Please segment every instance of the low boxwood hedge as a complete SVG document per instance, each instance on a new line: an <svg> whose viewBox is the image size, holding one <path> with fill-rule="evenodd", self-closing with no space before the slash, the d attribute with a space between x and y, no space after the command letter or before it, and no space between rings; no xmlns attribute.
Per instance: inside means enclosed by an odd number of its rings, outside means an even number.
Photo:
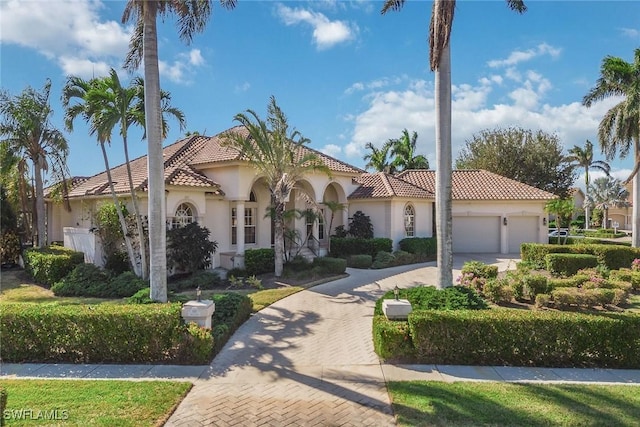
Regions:
<svg viewBox="0 0 640 427"><path fill-rule="evenodd" d="M553 276L572 276L582 269L596 267L598 264L598 259L595 255L585 254L561 253L551 253L545 256L546 268Z"/></svg>
<svg viewBox="0 0 640 427"><path fill-rule="evenodd" d="M44 248L31 248L24 251L23 256L25 267L25 271L39 284L50 286L60 280L73 270L78 265L84 263L84 254L56 245Z"/></svg>
<svg viewBox="0 0 640 427"><path fill-rule="evenodd" d="M546 265L545 258L547 254L554 253L590 254L596 256L600 265L605 266L611 270L616 270L622 268L630 268L632 261L636 258L640 258L640 248L636 248L612 244L589 244L561 245L530 243L523 243L521 246L521 260L530 263L537 268L545 268Z"/></svg>
<svg viewBox="0 0 640 427"><path fill-rule="evenodd" d="M371 267L373 260L371 255L363 254L358 255L351 255L347 260L347 266L353 268L363 269L367 269Z"/></svg>
<svg viewBox="0 0 640 427"><path fill-rule="evenodd" d="M205 364L211 360L214 343L211 332L193 325L185 325L181 316L181 304L115 305L58 305L21 303L3 305L0 315L0 334L2 338L2 357L4 362L95 363L150 363Z"/></svg>
<svg viewBox="0 0 640 427"><path fill-rule="evenodd" d="M491 365L560 367L640 368L640 316L619 313L587 314L550 311L500 310L484 310L436 311L413 311L408 320L411 341L415 349L414 362L432 364Z"/></svg>
<svg viewBox="0 0 640 427"><path fill-rule="evenodd" d="M399 241L399 246L400 250L408 252L412 254L431 256L436 254L437 246L437 242L435 237L427 238L414 237L412 238L406 238Z"/></svg>
<svg viewBox="0 0 640 427"><path fill-rule="evenodd" d="M212 333L214 338L213 355L215 356L222 348L226 343L232 334L250 317L252 310L252 304L251 300L248 296L235 293L225 293L223 294L215 294L213 298L215 305L215 310L212 319Z"/></svg>
<svg viewBox="0 0 640 427"><path fill-rule="evenodd" d="M265 273L273 272L275 268L275 254L274 249L268 248L264 248L260 249L247 249L244 254L245 269L248 275L257 275Z"/></svg>
<svg viewBox="0 0 640 427"><path fill-rule="evenodd" d="M375 257L379 251L392 252L393 246L393 241L388 238L371 238L371 239L347 237L341 238L335 237L331 237L331 257L342 258L346 258L351 255L366 254Z"/></svg>
<svg viewBox="0 0 640 427"><path fill-rule="evenodd" d="M313 259L313 267L318 267L322 273L327 274L334 274L336 275L345 273L347 265L346 259L329 257L318 257Z"/></svg>

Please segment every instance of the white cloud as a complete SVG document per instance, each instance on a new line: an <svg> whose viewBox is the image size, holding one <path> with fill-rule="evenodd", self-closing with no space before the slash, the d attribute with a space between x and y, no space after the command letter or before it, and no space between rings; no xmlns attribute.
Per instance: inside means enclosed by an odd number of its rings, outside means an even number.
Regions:
<svg viewBox="0 0 640 427"><path fill-rule="evenodd" d="M399 75L401 76L385 77L376 79L369 82L358 82L354 83L348 88L343 92L347 95L350 95L356 92L362 91L366 89L379 89L393 85L397 85L409 79L407 75Z"/></svg>
<svg viewBox="0 0 640 427"><path fill-rule="evenodd" d="M313 40L319 50L330 48L340 43L346 42L354 39L359 30L356 24L338 20L332 21L323 14L318 12L314 12L303 8L291 8L279 3L276 11L278 15L286 25L295 25L301 23L307 23L313 27Z"/></svg>
<svg viewBox="0 0 640 427"><path fill-rule="evenodd" d="M192 83L192 78L195 73L194 68L199 67L205 64L205 61L199 49L193 49L188 52L178 54L177 59L172 62L170 62L159 60L159 70L161 75L166 77L176 83L189 85L188 84Z"/></svg>
<svg viewBox="0 0 640 427"><path fill-rule="evenodd" d="M502 82L489 76L481 77L476 84L460 84L452 86L452 149L454 161L465 142L480 130L501 127L518 126L527 129L539 129L557 135L566 147L583 144L586 138L596 142L598 124L606 111L620 99L609 99L596 103L590 108L584 107L579 101L556 105L551 105L543 100L545 94L552 86L551 82L541 74L533 71L523 71L520 75L526 77L520 82ZM365 143L370 142L377 146L388 139L397 137L404 128L418 132L418 151L430 158L434 158L435 120L435 111L433 85L431 81L420 80L408 82L405 87L392 90L370 90L362 93L362 99L367 102L367 107L350 119L354 129L344 150L345 156L361 161Z"/></svg>
<svg viewBox="0 0 640 427"><path fill-rule="evenodd" d="M487 65L492 68L513 66L519 63L527 61L539 56L548 55L554 58L558 57L561 52L561 48L556 48L543 42L535 48L529 49L524 51L516 50L512 52L506 59L488 61Z"/></svg>
<svg viewBox="0 0 640 427"><path fill-rule="evenodd" d="M204 58L202 57L200 49L193 49L188 53L189 57L189 63L194 66L200 66L204 64Z"/></svg>
<svg viewBox="0 0 640 427"><path fill-rule="evenodd" d="M249 82L243 82L242 84L238 85L236 85L234 89L236 93L241 93L246 92L250 89L251 85Z"/></svg>
<svg viewBox="0 0 640 427"><path fill-rule="evenodd" d="M12 0L0 2L0 25L2 29L0 39L3 44L15 44L36 50L58 64L64 72L87 78L92 77L92 72L111 67L118 68L127 52L131 29L124 27L115 21L103 20L99 17L99 10L102 6L102 2L85 0L75 1L48 1L36 2Z"/></svg>
<svg viewBox="0 0 640 427"><path fill-rule="evenodd" d="M631 38L636 39L640 38L640 30L636 29L628 28L621 28L620 30L622 33L624 35Z"/></svg>
<svg viewBox="0 0 640 427"><path fill-rule="evenodd" d="M328 144L319 150L321 151L321 152L332 157L338 157L341 153L342 155L342 147L339 146L334 144Z"/></svg>

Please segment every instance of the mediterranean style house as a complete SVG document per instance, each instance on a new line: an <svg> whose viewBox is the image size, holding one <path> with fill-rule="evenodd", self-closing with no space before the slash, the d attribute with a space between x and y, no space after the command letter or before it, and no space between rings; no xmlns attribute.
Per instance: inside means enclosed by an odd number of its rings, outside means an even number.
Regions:
<svg viewBox="0 0 640 427"><path fill-rule="evenodd" d="M236 127L212 137L196 135L180 140L164 148L167 222L167 228L196 221L210 230L212 239L219 243L212 267L230 268L244 265L244 251L249 248L268 248L273 244L272 222L268 212L270 195L263 178L242 158L236 149L221 146L223 134L227 132L247 133L245 128ZM298 196L303 190L321 211L320 219L312 222L304 218L292 219L287 227L298 231L297 236L307 237L295 242L304 255L326 255L329 237L338 226L348 227L349 219L358 210L371 218L375 236L391 238L396 249L400 240L407 237L434 237L435 172L428 170L409 170L394 176L383 173L368 173L356 167L304 146L300 150L314 152L331 172L311 172L297 184L288 202L287 209L309 209L309 200ZM455 170L453 174L453 247L455 253L519 253L521 242L547 242L547 216L543 207L554 195L516 181L482 170ZM69 194L70 210L64 208L63 203L47 200L48 241L63 241L65 245L83 251L88 262L101 263L100 246L91 232L95 226L94 214L101 203L112 202L106 171L88 178L74 179ZM131 161L134 187L144 215L147 204L147 158L141 157ZM111 173L117 195L124 203L131 202L125 164L112 168ZM342 211L330 212L324 202L339 202L345 207Z"/></svg>

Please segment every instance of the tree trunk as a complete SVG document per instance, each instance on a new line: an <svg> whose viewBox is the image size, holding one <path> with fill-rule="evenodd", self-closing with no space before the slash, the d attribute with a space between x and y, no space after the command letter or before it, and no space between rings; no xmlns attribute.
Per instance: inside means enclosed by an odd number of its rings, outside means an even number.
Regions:
<svg viewBox="0 0 640 427"><path fill-rule="evenodd" d="M119 202L114 187L109 165L108 158L104 143L100 143L106 170L109 185L112 197L116 210L122 231L129 260L134 271L138 276L139 273L131 241L128 235L128 228Z"/></svg>
<svg viewBox="0 0 640 427"><path fill-rule="evenodd" d="M274 247L275 269L274 273L276 277L281 277L283 270L284 245L283 224L283 219L284 203L276 203L274 210Z"/></svg>
<svg viewBox="0 0 640 427"><path fill-rule="evenodd" d="M156 19L157 9L156 2L148 1L144 3L143 59L145 84L144 88L145 100L145 117L148 147L148 206L149 228L150 272L150 296L153 301L167 302L166 234L166 214L163 153L162 146L161 111Z"/></svg>
<svg viewBox="0 0 640 427"><path fill-rule="evenodd" d="M128 150L128 144L126 135L123 135L123 141L126 166L128 176L130 193L132 198L132 202L136 223L138 235L140 259L140 277L144 280L146 280L148 276L146 246L144 231L138 203L137 196L133 187L133 182ZM123 132L126 132L126 124L123 124Z"/></svg>
<svg viewBox="0 0 640 427"><path fill-rule="evenodd" d="M437 288L443 288L453 286L452 217L452 163L451 140L451 70L450 47L447 43L443 48L438 68L435 71L435 95L436 131L436 229L437 251Z"/></svg>
<svg viewBox="0 0 640 427"><path fill-rule="evenodd" d="M42 157L39 155L34 163L35 187L35 202L37 225L37 234L36 247L41 247L46 246L45 216L44 195L42 175Z"/></svg>
<svg viewBox="0 0 640 427"><path fill-rule="evenodd" d="M636 173L633 177L633 196L632 201L631 216L633 223L631 227L631 246L635 248L640 247L640 210L638 210L638 203L640 203L640 174ZM640 159L640 152L639 154L640 146L640 141L637 137L635 140L635 152L636 164Z"/></svg>

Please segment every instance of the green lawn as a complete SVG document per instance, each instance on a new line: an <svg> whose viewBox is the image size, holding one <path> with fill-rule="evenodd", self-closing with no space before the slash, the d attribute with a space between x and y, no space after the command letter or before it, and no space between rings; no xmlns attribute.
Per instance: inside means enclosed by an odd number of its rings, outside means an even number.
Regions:
<svg viewBox="0 0 640 427"><path fill-rule="evenodd" d="M640 386L621 385L617 386L583 385L518 384L490 382L458 382L452 383L416 381L412 382L390 382L388 386L395 412L400 426L525 426L529 427L546 426L637 426L640 419Z"/></svg>
<svg viewBox="0 0 640 427"><path fill-rule="evenodd" d="M161 381L46 380L3 379L0 384L8 390L7 406L4 415L8 427L15 426L61 425L68 426L158 426L164 423L192 386L190 383Z"/></svg>

